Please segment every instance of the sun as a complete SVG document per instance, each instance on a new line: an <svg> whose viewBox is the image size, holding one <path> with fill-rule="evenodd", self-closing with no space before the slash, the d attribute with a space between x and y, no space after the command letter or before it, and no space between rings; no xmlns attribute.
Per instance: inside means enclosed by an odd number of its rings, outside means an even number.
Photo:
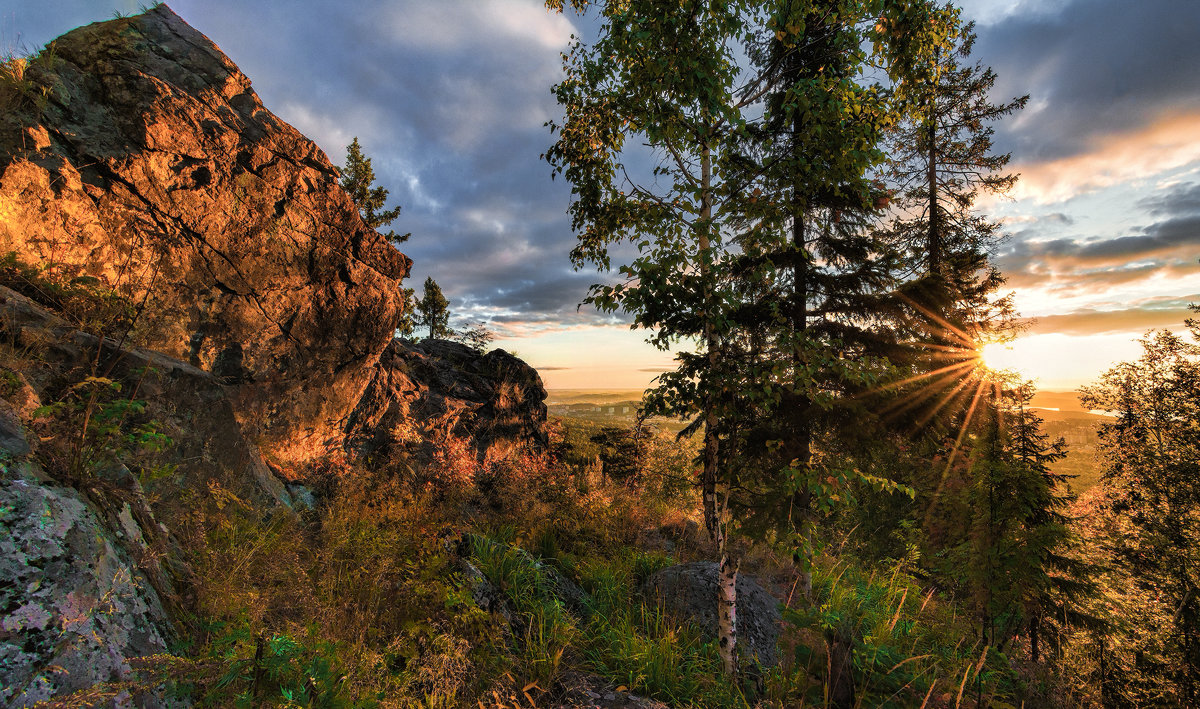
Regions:
<svg viewBox="0 0 1200 709"><path fill-rule="evenodd" d="M991 371L999 373L1008 372L1017 373L1021 372L1025 364L1020 352L1015 349L1013 342L993 342L982 345L979 349L979 358L984 367Z"/></svg>

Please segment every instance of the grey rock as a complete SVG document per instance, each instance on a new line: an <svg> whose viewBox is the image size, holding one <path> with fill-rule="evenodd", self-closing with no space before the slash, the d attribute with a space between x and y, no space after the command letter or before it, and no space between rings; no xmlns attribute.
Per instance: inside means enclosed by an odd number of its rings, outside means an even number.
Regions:
<svg viewBox="0 0 1200 709"><path fill-rule="evenodd" d="M11 458L20 458L29 454L31 450L18 414L14 407L6 400L0 398L0 455L6 455Z"/></svg>
<svg viewBox="0 0 1200 709"><path fill-rule="evenodd" d="M0 705L23 707L102 682L131 678L129 658L166 652L171 627L156 590L127 552L127 545L108 530L97 510L74 490L52 487L30 477L0 481L0 608L4 608L0 629ZM127 506L122 511L123 536L142 535Z"/></svg>
<svg viewBox="0 0 1200 709"><path fill-rule="evenodd" d="M512 627L514 619L514 614L503 594L481 571L470 562L465 559L460 559L457 565L458 571L471 588L472 598L478 607L488 613L495 613L505 620L506 627Z"/></svg>
<svg viewBox="0 0 1200 709"><path fill-rule="evenodd" d="M304 509L315 510L317 506L316 498L312 490L307 485L292 483L288 483L286 488L291 498L293 509Z"/></svg>
<svg viewBox="0 0 1200 709"><path fill-rule="evenodd" d="M714 562L691 562L662 569L649 577L643 585L644 595L674 617L693 622L708 638L715 638L718 630L718 565ZM751 577L739 573L736 586L737 596L736 612L739 650L743 657L754 659L763 667L773 667L778 661L777 647L782 619L779 601Z"/></svg>
<svg viewBox="0 0 1200 709"><path fill-rule="evenodd" d="M595 675L576 672L568 672L559 680L562 688L559 699L551 705L555 709L668 709L668 705L656 700L636 695L626 691L619 691L609 682Z"/></svg>

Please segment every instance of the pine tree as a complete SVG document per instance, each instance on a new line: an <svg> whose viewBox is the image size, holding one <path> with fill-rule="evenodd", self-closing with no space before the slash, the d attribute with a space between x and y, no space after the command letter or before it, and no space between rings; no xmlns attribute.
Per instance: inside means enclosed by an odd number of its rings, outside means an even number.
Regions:
<svg viewBox="0 0 1200 709"><path fill-rule="evenodd" d="M1176 703L1194 707L1200 698L1200 519L1200 346L1166 330L1142 338L1143 355L1135 362L1123 362L1105 373L1097 384L1082 389L1083 406L1112 412L1116 417L1100 426L1101 453L1104 461L1103 478L1113 497L1111 511L1128 521L1133 532L1117 539L1115 558L1140 586L1162 601L1164 616L1171 619L1169 627L1149 631L1163 634L1170 661L1154 669L1158 683L1174 687ZM1200 343L1200 322L1188 320L1192 337Z"/></svg>
<svg viewBox="0 0 1200 709"><path fill-rule="evenodd" d="M416 307L419 316L417 320L418 325L428 329L428 339L446 338L450 333L448 325L449 318L448 303L439 286L431 277L427 277L423 287L423 295Z"/></svg>
<svg viewBox="0 0 1200 709"><path fill-rule="evenodd" d="M385 209L389 191L381 186L373 186L375 179L371 159L364 155L356 136L347 148L346 163L341 172L340 186L349 194L357 207L365 223L372 229L390 225L400 214L402 208ZM393 243L401 243L407 241L411 234L397 235L390 230L383 236Z"/></svg>
<svg viewBox="0 0 1200 709"><path fill-rule="evenodd" d="M398 334L402 337L408 337L412 335L416 326L416 322L413 311L416 303L415 298L415 292L413 288L401 287L401 296L403 307L401 319L396 328Z"/></svg>

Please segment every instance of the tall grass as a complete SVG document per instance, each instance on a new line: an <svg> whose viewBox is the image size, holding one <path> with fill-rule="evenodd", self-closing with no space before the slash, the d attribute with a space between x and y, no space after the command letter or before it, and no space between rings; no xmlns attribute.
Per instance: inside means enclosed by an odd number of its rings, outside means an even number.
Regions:
<svg viewBox="0 0 1200 709"><path fill-rule="evenodd" d="M1008 661L1001 651L972 642L973 628L931 590L926 590L899 566L885 571L868 571L850 562L825 559L814 570L813 604L784 610L793 649L788 669L773 672L769 679L775 696L782 701L822 706L828 691L828 639L839 638L853 645L851 659L857 707L972 706L1007 707L1021 689Z"/></svg>

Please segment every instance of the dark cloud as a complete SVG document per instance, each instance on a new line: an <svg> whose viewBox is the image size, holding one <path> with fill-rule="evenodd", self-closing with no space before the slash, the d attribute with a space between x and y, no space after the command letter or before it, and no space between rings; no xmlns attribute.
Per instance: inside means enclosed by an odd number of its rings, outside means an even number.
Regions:
<svg viewBox="0 0 1200 709"><path fill-rule="evenodd" d="M1149 300L1130 308L1107 310L1086 308L1063 314L1039 317L1027 320L1030 334L1047 334L1056 333L1074 335L1090 335L1126 332L1137 332L1160 328L1178 328L1192 314L1187 305L1200 301L1200 293L1182 298L1166 298Z"/></svg>
<svg viewBox="0 0 1200 709"><path fill-rule="evenodd" d="M535 368L539 371L560 371L573 369L570 367L546 366L540 366Z"/></svg>
<svg viewBox="0 0 1200 709"><path fill-rule="evenodd" d="M1137 205L1146 210L1151 214L1157 216L1170 216L1200 214L1200 184L1194 183L1183 183L1171 187L1163 193L1140 200Z"/></svg>
<svg viewBox="0 0 1200 709"><path fill-rule="evenodd" d="M1015 238L994 261L1014 287L1034 286L1097 290L1158 275L1181 275L1191 272L1200 273L1200 215L1171 218L1142 229L1140 234L1108 239L1085 240L1059 239L1038 241Z"/></svg>
<svg viewBox="0 0 1200 709"><path fill-rule="evenodd" d="M981 26L974 56L995 69L999 78L992 94L995 101L1029 93L1029 107L997 126L998 146L1020 162L1048 160L1087 152L1098 140L1110 134L1135 130L1171 113L1200 111L1200 46L1195 32L1200 25L1200 2L1172 0L1075 0L1065 3L1058 12L1020 12L991 25Z"/></svg>
<svg viewBox="0 0 1200 709"><path fill-rule="evenodd" d="M667 367L656 367L640 368L636 371L643 372L656 373L671 372L676 371L676 367Z"/></svg>

